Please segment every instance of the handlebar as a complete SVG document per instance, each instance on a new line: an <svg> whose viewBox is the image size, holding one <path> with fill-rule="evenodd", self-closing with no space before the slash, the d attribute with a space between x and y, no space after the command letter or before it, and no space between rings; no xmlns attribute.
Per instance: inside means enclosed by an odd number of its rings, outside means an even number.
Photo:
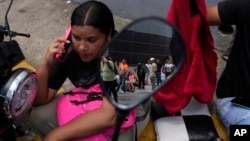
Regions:
<svg viewBox="0 0 250 141"><path fill-rule="evenodd" d="M13 31L8 30L2 26L0 24L0 37L2 35L3 37L3 35L11 37L10 38L18 36L23 36L29 38L30 36L30 34L20 33Z"/></svg>
<svg viewBox="0 0 250 141"><path fill-rule="evenodd" d="M19 33L17 32L9 31L9 37L22 36L29 38L30 36L30 34Z"/></svg>

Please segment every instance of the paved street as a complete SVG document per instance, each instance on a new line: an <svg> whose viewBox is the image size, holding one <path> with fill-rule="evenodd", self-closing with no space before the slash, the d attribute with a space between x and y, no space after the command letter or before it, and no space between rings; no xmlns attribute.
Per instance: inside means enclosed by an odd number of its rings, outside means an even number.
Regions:
<svg viewBox="0 0 250 141"><path fill-rule="evenodd" d="M143 98L151 92L151 85L147 85L146 84L145 89L139 89L136 87L134 92L126 92L124 93L118 92L118 103L122 104L127 105L131 104L137 101L142 98Z"/></svg>

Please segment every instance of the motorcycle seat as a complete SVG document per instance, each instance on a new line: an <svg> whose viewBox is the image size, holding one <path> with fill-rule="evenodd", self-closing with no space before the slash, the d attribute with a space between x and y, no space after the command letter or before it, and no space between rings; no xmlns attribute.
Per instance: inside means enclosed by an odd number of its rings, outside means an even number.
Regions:
<svg viewBox="0 0 250 141"><path fill-rule="evenodd" d="M169 140L174 141L203 141L207 140L214 141L221 141L220 137L218 135L209 111L208 105L206 104L202 104L198 102L194 99L192 99L188 105L184 109L180 111L180 115L174 116L162 116L158 118L155 118L154 122L154 126L155 128L157 141L165 141Z"/></svg>

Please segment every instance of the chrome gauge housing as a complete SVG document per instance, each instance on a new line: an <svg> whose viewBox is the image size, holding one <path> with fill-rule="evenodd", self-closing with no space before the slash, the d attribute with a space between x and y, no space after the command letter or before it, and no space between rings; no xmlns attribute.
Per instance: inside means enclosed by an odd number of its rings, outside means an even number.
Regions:
<svg viewBox="0 0 250 141"><path fill-rule="evenodd" d="M13 120L20 119L23 115L31 106L35 98L37 90L37 77L36 73L33 72L28 69L22 68L14 71L11 75L7 81L3 86L0 92L1 99L2 98L4 98L4 103L1 103L3 110L8 118L9 118L15 119Z"/></svg>

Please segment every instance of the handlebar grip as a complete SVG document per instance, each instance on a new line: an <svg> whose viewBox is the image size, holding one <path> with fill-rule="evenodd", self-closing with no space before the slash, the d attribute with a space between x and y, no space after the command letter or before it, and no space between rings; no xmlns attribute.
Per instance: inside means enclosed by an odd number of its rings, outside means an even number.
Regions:
<svg viewBox="0 0 250 141"><path fill-rule="evenodd" d="M29 39L30 35L30 34L17 33L16 34L17 36L21 36L28 37Z"/></svg>

